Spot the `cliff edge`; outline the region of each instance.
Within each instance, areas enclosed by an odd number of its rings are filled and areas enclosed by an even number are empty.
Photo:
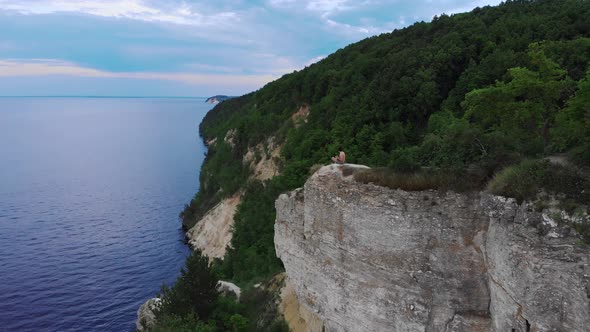
[[[330,165],[322,168],[308,180],[303,188],[281,195],[276,202],[275,246],[300,303],[322,318],[328,331],[586,331],[590,323],[590,250],[579,242],[575,232],[544,211],[537,211],[528,203],[518,204],[514,200],[483,193],[461,193],[433,191],[408,192],[355,182],[349,170],[364,167],[356,165]]]

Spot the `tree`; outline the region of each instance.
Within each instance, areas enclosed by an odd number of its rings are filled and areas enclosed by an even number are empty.
[[[574,158],[586,165],[590,164],[590,92],[590,70],[588,70],[585,78],[579,82],[577,91],[575,96],[568,101],[566,108],[557,114],[556,121],[556,126],[552,132],[555,137],[554,148],[558,151],[563,151],[573,148],[580,151],[574,151]]]
[[[157,316],[165,316],[165,315],[181,317],[196,314],[198,319],[203,320],[207,320],[213,309],[219,295],[216,289],[217,280],[209,267],[208,259],[197,250],[192,255],[187,258],[185,267],[181,271],[181,275],[177,280],[175,284],[170,288],[163,286],[161,292],[162,304]]]
[[[532,69],[517,67],[508,70],[509,82],[498,82],[492,86],[472,91],[467,94],[462,106],[465,110],[464,118],[488,131],[500,131],[518,141],[523,153],[532,154],[545,151],[550,144],[550,129],[554,126],[556,113],[563,105],[572,92],[573,82],[557,64],[545,56],[539,44],[532,44],[529,51]]]

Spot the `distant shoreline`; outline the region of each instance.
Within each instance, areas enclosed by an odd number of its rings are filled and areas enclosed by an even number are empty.
[[[1,96],[0,94],[0,98],[82,98],[105,99],[206,99],[209,97],[189,96],[83,96],[79,96],[71,95],[73,96],[63,95],[35,96]]]

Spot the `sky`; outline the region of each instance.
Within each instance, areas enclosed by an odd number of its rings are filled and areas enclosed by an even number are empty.
[[[62,95],[75,96],[208,96],[217,94],[240,95],[256,90],[287,73],[302,69],[347,45],[365,38],[405,27],[417,21],[430,21],[434,15],[461,13],[480,7],[499,4],[499,0],[220,0],[213,1],[156,0],[0,0],[0,96]]]

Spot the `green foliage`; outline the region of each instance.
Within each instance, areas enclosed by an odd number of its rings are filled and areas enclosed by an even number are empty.
[[[526,199],[532,199],[537,193],[539,189],[539,182],[544,175],[546,170],[546,165],[535,161],[527,160],[520,164],[506,168],[502,172],[498,173],[488,185],[488,189],[493,193],[499,195],[516,198],[520,202]]]
[[[568,101],[567,105],[556,117],[557,126],[552,130],[556,138],[554,143],[556,151],[562,151],[573,148],[580,147],[586,155],[582,155],[578,159],[583,164],[590,166],[590,157],[588,157],[590,142],[590,71],[588,71],[585,78],[579,82],[577,91],[574,97]]]
[[[160,295],[163,301],[156,314],[156,325],[153,330],[157,332],[202,332],[225,331],[243,332],[256,331],[281,331],[282,325],[276,323],[279,316],[276,305],[277,286],[269,287],[244,289],[239,304],[234,297],[220,296],[215,289],[217,281],[213,272],[209,267],[208,260],[197,251],[187,258],[186,267],[181,270],[181,275],[173,286],[169,288],[164,286]]]
[[[533,155],[543,153],[551,142],[550,129],[554,127],[556,113],[571,95],[574,82],[566,76],[566,72],[559,67],[556,63],[546,57],[539,44],[532,44],[529,53],[531,60],[531,64],[536,70],[519,67],[508,69],[509,82],[499,82],[490,87],[474,90],[467,94],[462,105],[465,110],[465,118],[482,129],[489,131],[497,131],[517,142],[516,149],[526,155]]]
[[[205,161],[201,169],[200,176],[200,189],[198,193],[185,208],[180,215],[183,222],[183,228],[186,230],[190,229],[205,213],[222,199],[231,195],[237,191],[243,184],[248,175],[248,171],[241,162],[241,156],[238,152],[222,139],[220,139],[214,145],[210,147]]]
[[[367,39],[338,51],[319,63],[270,83],[261,90],[219,105],[207,115],[201,126],[201,131],[206,138],[221,137],[231,128],[247,128],[245,142],[256,143],[273,134],[286,143],[284,153],[286,163],[304,162],[310,165],[327,162],[339,145],[344,147],[351,162],[357,161],[372,166],[383,166],[396,162],[400,149],[421,144],[427,133],[430,116],[444,110],[461,120],[466,109],[460,106],[468,92],[475,90],[465,106],[474,109],[466,119],[473,123],[480,116],[489,116],[480,124],[485,135],[492,126],[509,139],[518,139],[505,150],[533,155],[542,152],[551,141],[550,135],[555,113],[571,92],[569,76],[578,80],[588,67],[589,38],[580,38],[590,33],[586,18],[590,11],[590,5],[585,1],[569,0],[565,1],[510,1],[497,7],[478,8],[468,15],[440,16],[430,24],[421,22],[407,28]],[[474,137],[472,132],[465,135],[465,139],[473,138],[474,142],[465,142],[450,156],[444,155],[453,147],[444,142],[428,141],[432,151],[420,154],[418,163],[467,165],[484,157],[472,150],[483,143],[483,137]],[[289,117],[303,104],[310,105],[311,111],[307,123],[295,129]],[[490,95],[503,96],[505,101],[490,103]],[[504,116],[499,118],[477,110],[489,109]],[[488,87],[491,91],[478,94],[474,92]],[[510,112],[510,106],[517,106],[518,112]],[[442,138],[445,131],[434,133]],[[261,125],[265,120],[274,122]]]
[[[229,322],[232,329],[232,330],[237,332],[248,331],[249,326],[249,322],[246,318],[239,314],[235,314],[230,317]]]
[[[280,319],[282,320],[277,320],[272,323],[269,329],[270,332],[288,332],[290,331],[289,327],[287,323],[284,319]]]
[[[541,190],[554,194],[560,194],[564,200],[572,200],[581,204],[590,204],[590,192],[586,189],[590,188],[590,180],[579,170],[574,167],[557,165],[547,161],[525,160],[519,164],[506,168],[495,176],[488,186],[488,190],[495,194],[515,198],[520,202],[527,200],[533,200]]]
[[[153,332],[217,332],[216,326],[212,322],[208,323],[199,320],[194,314],[184,316],[166,315],[158,317],[156,324],[151,330]]]
[[[218,268],[220,273],[223,277],[239,283],[243,283],[255,280],[263,280],[281,270],[282,266],[280,261],[276,256],[274,248],[274,222],[275,218],[274,203],[278,195],[288,188],[278,178],[264,184],[258,181],[252,181],[247,185],[245,193],[234,218],[234,235],[229,249],[224,260]]]
[[[564,193],[568,199],[587,202],[588,182],[577,171],[539,162],[526,161],[519,165],[523,158],[539,158],[549,153],[566,152],[581,165],[590,165],[590,56],[590,0],[512,0],[495,7],[477,8],[468,14],[435,17],[431,23],[419,22],[407,28],[369,38],[341,49],[318,63],[284,76],[255,92],[220,103],[208,113],[199,128],[204,139],[217,141],[210,148],[201,172],[199,192],[181,214],[184,228],[189,228],[209,209],[222,199],[243,189],[244,195],[235,217],[234,235],[225,259],[214,264],[215,275],[246,285],[265,279],[283,268],[275,256],[273,240],[274,202],[280,193],[301,186],[309,175],[311,165],[328,163],[342,146],[349,162],[376,167],[389,167],[396,172],[382,169],[361,176],[360,181],[381,183],[398,188],[439,188],[470,189],[481,186],[493,177],[489,190],[524,200],[541,190]],[[266,143],[271,136],[282,145],[281,175],[263,183],[250,179],[250,169],[242,163],[248,147]],[[251,330],[258,316],[243,308],[215,301],[217,310],[203,314],[195,310],[196,317],[213,320],[218,329],[240,329],[247,321]],[[303,105],[310,105],[310,115],[296,126],[290,117]],[[224,141],[231,129],[232,145]]]
[[[181,274],[174,285],[170,288],[162,285],[161,295],[162,303],[158,312],[158,316],[185,317],[193,315],[202,320],[208,319],[213,310],[218,297],[218,293],[216,289],[217,280],[208,265],[208,259],[201,255],[200,251],[196,251],[186,259],[185,268],[181,269]]]

